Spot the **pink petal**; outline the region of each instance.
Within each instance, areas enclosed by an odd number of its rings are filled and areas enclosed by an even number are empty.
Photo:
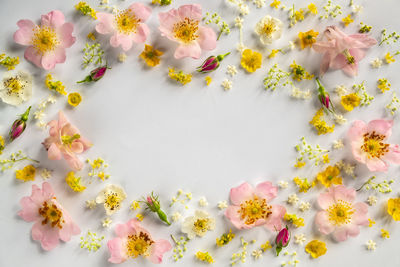
[[[128,8],[132,10],[136,17],[140,19],[142,23],[143,22],[144,22],[150,17],[152,10],[151,8],[140,3],[135,3],[131,5]]]
[[[378,158],[372,158],[370,159],[366,159],[366,162],[365,162],[368,169],[372,172],[386,172],[388,169],[388,164],[382,160]]]
[[[45,199],[44,195],[43,197],[42,189],[40,188],[36,185],[32,185],[32,193],[30,197],[31,201],[33,201],[37,206],[41,206],[43,203],[43,202],[48,200],[48,198]]]
[[[71,148],[70,148],[73,153],[79,154],[83,152],[84,150],[83,144],[77,141],[76,141],[71,144]]]
[[[43,182],[42,187],[41,193],[45,200],[48,200],[53,199],[54,195],[54,191],[50,184],[51,183],[45,182]]]
[[[131,234],[136,234],[135,228],[131,228],[128,223],[125,224],[120,224],[116,225],[115,230],[115,234],[116,232],[117,236],[122,238],[126,237]]]
[[[243,202],[247,200],[252,198],[254,193],[254,190],[252,186],[246,182],[245,182],[240,185],[240,186],[232,188],[230,191],[230,199],[233,205],[239,205]]]
[[[43,55],[41,59],[41,67],[46,70],[50,70],[54,68],[57,62],[57,58],[55,53],[47,53]]]
[[[317,201],[318,201],[318,205],[319,205],[321,209],[326,210],[332,205],[335,204],[335,200],[334,195],[332,188],[330,188],[329,187],[328,192],[320,194]]]
[[[83,163],[79,160],[75,154],[69,153],[65,153],[63,154],[64,158],[67,162],[70,167],[71,168],[78,171],[82,169],[83,167]]]
[[[197,42],[193,42],[192,44],[186,45],[182,44],[178,46],[178,47],[175,51],[174,55],[176,59],[178,59],[186,57],[191,57],[195,59],[197,59],[199,58],[201,54],[201,50],[200,46]]]
[[[183,5],[178,8],[178,12],[181,19],[189,18],[191,19],[200,21],[202,18],[202,10],[201,5],[197,4],[192,4],[188,5]]]
[[[119,238],[115,238],[109,241],[108,241],[107,245],[110,253],[111,253],[111,257],[108,260],[109,262],[114,263],[121,263],[125,261],[126,261],[127,257],[124,252],[123,247],[122,240]]]
[[[329,213],[326,211],[319,211],[316,215],[315,219],[315,223],[318,229],[321,233],[325,235],[329,234],[333,232],[335,228],[334,225],[332,225],[329,219]]]
[[[23,197],[20,201],[20,205],[22,206],[22,210],[19,211],[18,214],[22,219],[28,222],[36,221],[40,219],[40,217],[38,211],[40,207],[36,203],[32,201],[31,197]]]
[[[344,68],[344,67],[349,65],[346,58],[343,54],[337,54],[335,58],[330,62],[330,67],[334,69],[340,69]]]
[[[172,9],[168,12],[161,12],[158,14],[159,22],[160,25],[159,28],[160,31],[162,36],[166,36],[167,38],[171,40],[175,40],[175,39],[172,32],[173,30],[174,25],[180,21],[181,21],[177,10],[176,9]]]
[[[148,34],[149,36],[150,31],[149,27],[145,24],[144,23],[140,23],[137,29],[137,31],[136,33],[132,35],[132,40],[136,43],[143,43],[146,41]]]
[[[353,77],[357,75],[358,73],[358,64],[357,62],[353,64],[348,64],[343,67],[342,70],[345,73],[351,77]]]
[[[131,37],[123,34],[116,33],[110,38],[110,42],[111,46],[116,47],[118,47],[120,44],[124,51],[128,51],[132,46],[132,41]]]
[[[199,35],[198,42],[201,48],[201,49],[208,50],[212,50],[216,48],[217,44],[217,38],[216,34],[212,28],[200,26],[199,29]]]
[[[333,231],[333,236],[336,241],[341,242],[347,240],[348,236],[350,236],[354,237],[358,235],[360,231],[358,226],[350,224],[348,225],[346,225],[336,228],[334,232]]]
[[[51,160],[60,160],[62,156],[61,152],[57,145],[54,143],[52,143],[48,149],[48,158]]]
[[[253,225],[247,225],[241,220],[239,212],[240,208],[239,206],[230,206],[226,209],[225,214],[225,215],[237,229],[248,229],[253,227]]]
[[[108,13],[98,12],[96,15],[99,22],[96,26],[95,28],[98,33],[103,34],[108,34],[113,32],[114,30],[114,15]]]
[[[172,249],[172,245],[166,240],[157,240],[153,245],[151,249],[150,256],[150,261],[155,264],[158,264],[162,262],[163,254],[168,251]]]
[[[72,36],[72,34],[74,27],[72,23],[64,23],[59,30],[59,34],[61,38],[61,45],[63,48],[67,48],[72,46],[75,43],[76,39],[76,38]]]
[[[389,148],[389,152],[388,152],[384,155],[383,159],[395,164],[400,164],[400,149],[399,145],[390,144]]]
[[[360,202],[356,203],[353,205],[355,211],[352,218],[354,224],[357,225],[368,225],[369,223],[368,218],[368,205],[364,203]]]
[[[366,53],[363,49],[357,49],[351,48],[353,49],[349,49],[349,53],[354,57],[355,61],[355,62],[359,62],[360,61],[365,57]]]
[[[277,195],[278,189],[275,185],[274,187],[271,182],[265,181],[267,182],[260,183],[256,186],[255,193],[257,195],[261,197],[266,199],[267,201],[268,202],[275,198]]]
[[[280,231],[284,225],[282,224],[283,218],[286,212],[286,208],[284,206],[278,205],[271,205],[272,207],[271,209],[272,213],[267,219],[265,225],[265,227],[269,229],[271,231]]]
[[[350,35],[349,37],[356,40],[361,44],[360,48],[368,48],[374,46],[376,43],[377,45],[377,40],[375,38],[368,36],[370,35],[364,34],[353,34],[355,35]]]
[[[368,123],[367,128],[367,132],[371,133],[371,132],[375,131],[378,135],[379,134],[386,136],[386,138],[390,137],[392,133],[393,120],[386,120],[381,119],[377,120],[373,120]]]
[[[17,24],[20,29],[15,32],[13,36],[15,42],[19,44],[27,46],[30,45],[32,39],[33,33],[33,29],[34,29],[36,25],[30,20],[21,20],[17,22]]]
[[[45,15],[42,15],[41,18],[41,26],[47,26],[55,29],[60,27],[64,24],[65,20],[65,18],[62,12],[58,10],[54,10]]]
[[[42,68],[41,62],[42,60],[42,55],[38,53],[34,47],[33,46],[29,46],[25,51],[24,55],[25,59],[26,59],[37,66],[37,67]]]
[[[38,221],[33,225],[32,230],[32,236],[33,240],[40,241],[41,245],[44,250],[49,251],[55,248],[59,243],[59,228],[55,227],[50,227],[47,223],[46,225],[42,225],[40,221]]]
[[[342,185],[338,185],[330,188],[333,192],[335,201],[342,200],[350,203],[354,202],[356,196],[356,192],[354,189],[350,188],[346,188],[346,187]]]
[[[58,128],[61,129],[67,124],[69,123],[69,122],[66,117],[64,113],[62,112],[64,111],[59,111],[58,116]]]
[[[357,120],[353,122],[353,123],[347,134],[347,135],[351,142],[352,141],[357,141],[363,139],[363,135],[366,133],[367,129],[366,125],[363,121],[359,120]]]

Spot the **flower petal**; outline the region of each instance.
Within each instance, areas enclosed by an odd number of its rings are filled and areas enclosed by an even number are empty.
[[[150,32],[150,30],[149,28],[146,24],[142,23],[141,22],[137,28],[137,32],[133,35],[132,36],[132,40],[136,43],[143,43],[146,41],[147,37]]]
[[[368,217],[368,205],[364,203],[360,202],[356,203],[355,203],[353,207],[354,207],[355,211],[352,218],[354,224],[359,225],[367,225],[369,224]]]
[[[108,34],[113,32],[114,30],[114,22],[113,24],[114,19],[114,15],[112,14],[100,12],[99,11],[96,15],[99,22],[96,26],[95,28],[98,33],[103,34]]]
[[[378,120],[373,120],[368,123],[367,128],[367,132],[375,132],[378,134],[384,135],[387,138],[391,136],[392,132],[393,120],[386,120],[380,119]]]
[[[216,48],[217,44],[217,38],[216,34],[212,28],[200,26],[199,29],[199,33],[198,42],[201,48],[201,49],[208,50],[213,50]]]
[[[200,45],[196,42],[191,43],[193,44],[186,45],[182,44],[178,46],[179,47],[175,50],[175,54],[174,55],[176,59],[178,59],[186,57],[191,57],[195,59],[197,59],[199,58],[201,54],[201,50]]]
[[[51,160],[60,160],[62,156],[61,152],[57,145],[54,143],[52,143],[48,149],[48,158]]]
[[[31,222],[39,220],[40,218],[38,211],[38,209],[41,207],[36,204],[36,203],[32,201],[31,197],[23,197],[20,201],[20,205],[22,206],[22,210],[19,211],[18,214],[22,219],[28,222]]]
[[[60,27],[59,32],[61,39],[61,45],[63,48],[67,48],[72,46],[75,43],[76,39],[72,34],[74,27],[72,23],[65,23]]]
[[[319,211],[316,215],[315,220],[315,224],[316,224],[318,229],[321,233],[325,235],[329,234],[333,232],[335,228],[334,225],[332,225],[329,219],[329,213],[326,211]]]
[[[115,238],[109,241],[108,241],[107,245],[110,253],[111,253],[111,257],[108,260],[109,262],[114,263],[121,263],[125,261],[126,261],[127,257],[124,252],[122,239],[120,238]]]
[[[45,15],[42,15],[41,18],[41,26],[47,26],[51,28],[58,28],[62,26],[64,24],[65,20],[64,14],[60,11],[58,10],[54,10]]]
[[[146,6],[141,3],[133,3],[133,4],[128,7],[128,8],[132,10],[136,17],[142,22],[144,22],[150,17],[152,10],[150,7]]]
[[[188,5],[183,5],[178,8],[178,12],[181,19],[183,19],[187,18],[200,21],[202,18],[202,9],[201,5],[197,4],[192,4]]]
[[[230,206],[226,209],[225,214],[225,215],[237,229],[248,229],[254,227],[252,226],[246,225],[241,219],[239,213],[240,207],[238,206]]]
[[[243,202],[253,197],[254,191],[253,187],[249,184],[246,182],[245,182],[240,185],[240,186],[232,188],[230,191],[230,199],[233,205],[239,205]]]
[[[168,251],[172,249],[172,245],[166,240],[157,240],[153,245],[151,249],[150,256],[150,261],[155,264],[158,264],[162,262],[163,254]]]
[[[279,231],[281,230],[283,226],[282,221],[284,216],[286,212],[286,208],[284,206],[280,205],[271,205],[271,208],[272,214],[268,216],[268,217],[266,220],[265,227],[269,229],[271,231]]]
[[[275,198],[277,196],[278,188],[268,181],[262,183],[260,183],[256,186],[255,193],[259,196],[266,199],[267,201],[268,202]]]
[[[31,44],[31,40],[33,35],[33,29],[34,29],[36,25],[30,20],[21,20],[17,22],[17,24],[20,29],[15,32],[13,36],[15,42],[19,44],[27,46]]]
[[[37,67],[42,68],[41,62],[42,58],[42,55],[38,53],[34,47],[32,46],[30,46],[25,50],[24,55],[25,59],[36,65]]]
[[[389,146],[389,150],[383,157],[383,159],[395,164],[400,164],[400,149],[399,145],[390,144]]]

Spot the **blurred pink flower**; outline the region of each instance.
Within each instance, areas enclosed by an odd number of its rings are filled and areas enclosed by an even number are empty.
[[[166,37],[171,40],[180,43],[174,54],[176,59],[187,57],[191,57],[197,59],[200,57],[202,49],[205,50],[212,50],[216,48],[217,40],[216,33],[210,27],[206,27],[199,25],[202,19],[202,7],[198,4],[193,4],[189,5],[183,5],[176,9],[172,9],[167,12],[160,12],[158,15],[160,24],[159,29],[161,31],[161,35]]]
[[[115,263],[121,263],[125,261],[129,258],[137,258],[138,256],[149,257],[150,261],[155,264],[158,264],[162,262],[163,254],[172,249],[172,245],[166,240],[161,239],[161,240],[154,241],[148,231],[141,227],[139,221],[136,219],[131,219],[125,224],[120,224],[116,225],[115,230],[117,237],[109,241],[107,245],[111,255],[108,262]]]
[[[358,120],[354,122],[348,133],[348,137],[351,143],[352,152],[355,159],[360,162],[366,164],[366,165],[370,171],[387,171],[388,167],[388,162],[400,164],[400,149],[399,145],[385,143],[385,140],[391,136],[392,131],[393,121],[380,119],[371,121],[367,125],[365,122]]]
[[[329,68],[338,69],[342,69],[347,74],[351,76],[357,75],[358,67],[358,62],[362,60],[365,56],[365,50],[375,45],[377,42],[374,38],[369,36],[366,34],[361,34],[347,35],[335,26],[328,26],[324,32],[324,35],[328,41],[319,41],[313,44],[313,49],[317,52],[324,53],[320,69],[321,75],[325,73]]]
[[[32,194],[28,197],[23,197],[20,201],[22,208],[17,214],[24,220],[28,222],[35,222],[32,228],[32,239],[36,241],[40,241],[43,249],[47,251],[54,249],[59,243],[59,239],[65,242],[70,241],[71,236],[80,234],[80,229],[72,220],[67,212],[57,201],[50,183],[44,182],[41,189],[36,185],[32,185]]]
[[[65,48],[71,47],[75,42],[76,38],[72,36],[73,28],[73,23],[65,23],[65,17],[61,11],[56,10],[41,16],[41,25],[39,26],[30,20],[21,20],[17,22],[19,29],[14,34],[14,41],[19,44],[26,46],[28,46],[24,55],[27,60],[46,70],[53,69],[57,63],[64,63],[66,59],[66,53]]]
[[[280,231],[282,228],[282,220],[286,212],[285,206],[277,205],[269,205],[269,202],[277,196],[278,188],[270,182],[264,182],[260,183],[254,188],[246,182],[239,186],[231,189],[230,194],[230,198],[232,205],[227,208],[225,215],[232,223],[236,227],[239,229],[249,229],[258,226],[263,225],[271,231]]]
[[[321,193],[318,198],[318,204],[324,210],[318,212],[315,219],[315,222],[320,232],[325,235],[332,233],[335,240],[339,241],[343,241],[347,240],[348,236],[354,237],[358,235],[360,231],[358,226],[369,225],[368,216],[368,208],[367,204],[360,202],[354,203],[356,195],[356,191],[351,188],[347,188],[342,185],[330,187],[326,193]]]
[[[70,167],[76,170],[82,169],[83,164],[78,158],[75,154],[80,154],[89,149],[92,145],[89,141],[81,136],[79,131],[76,127],[69,123],[62,111],[59,111],[59,119],[50,121],[48,124],[50,128],[49,132],[50,136],[46,138],[43,144],[48,151],[48,158],[52,160],[59,160],[63,157],[68,163]]]
[[[96,31],[101,34],[113,34],[110,40],[111,46],[116,47],[121,46],[124,51],[131,49],[133,42],[138,43],[143,43],[145,42],[150,31],[149,27],[144,22],[148,19],[152,12],[151,8],[139,3],[134,3],[126,9],[114,14],[99,12],[96,14],[99,22],[96,26]]]

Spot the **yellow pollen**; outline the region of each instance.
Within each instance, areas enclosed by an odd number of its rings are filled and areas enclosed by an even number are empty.
[[[269,36],[270,35],[274,32],[275,32],[276,28],[275,30],[276,26],[275,27],[274,23],[270,22],[265,24],[264,25],[262,31],[264,34]]]
[[[174,37],[178,39],[182,42],[186,44],[187,44],[195,40],[199,37],[198,32],[198,27],[199,21],[188,18],[185,18],[185,19],[177,23],[173,26]]]
[[[149,248],[154,242],[149,236],[147,233],[141,232],[139,234],[133,235],[128,236],[126,246],[127,254],[129,257],[136,258],[140,255],[147,256],[149,256]]]
[[[364,134],[364,142],[362,146],[361,147],[362,150],[367,153],[367,157],[370,159],[371,158],[379,158],[389,151],[389,144],[383,143],[382,141],[387,137],[384,135],[376,134],[374,130],[373,132]]]
[[[11,94],[18,94],[23,87],[24,87],[23,85],[18,78],[14,77],[13,77],[11,78],[10,78],[4,82],[5,87],[8,88],[8,93]]]
[[[197,219],[194,223],[194,229],[196,233],[203,233],[208,231],[208,227],[209,223],[210,220],[207,218],[205,219]]]
[[[49,204],[45,201],[40,209],[39,207],[39,214],[44,218],[42,222],[42,226],[48,223],[50,223],[51,227],[56,227],[56,226],[61,229],[62,229],[62,223],[66,222],[62,219],[62,211],[54,204]]]
[[[127,34],[136,33],[137,28],[140,22],[140,18],[139,20],[132,11],[131,9],[126,9],[126,10],[119,12],[115,17],[115,21],[117,25],[117,28],[120,33]]]
[[[43,55],[47,52],[55,50],[60,43],[58,39],[58,37],[54,29],[50,28],[51,27],[44,26],[40,27],[38,26],[33,29],[34,33],[33,35],[32,42],[31,40],[33,46],[39,54]]]
[[[331,205],[328,209],[329,216],[329,220],[335,225],[339,226],[345,224],[347,224],[351,222],[352,216],[354,214],[354,210],[352,204],[342,200],[338,200],[336,204]]]
[[[111,210],[115,210],[119,208],[121,201],[121,199],[117,193],[113,192],[114,193],[109,193],[106,198],[105,202],[105,206],[106,206]]]
[[[259,199],[256,195],[252,200],[248,200],[242,203],[241,202],[240,209],[238,212],[239,213],[242,220],[245,220],[245,224],[250,225],[256,222],[257,220],[262,219],[267,219],[270,214],[272,214],[271,210],[271,206],[267,204],[265,199]]]
[[[71,146],[74,141],[80,138],[80,135],[78,134],[74,134],[73,136],[65,135],[61,136],[61,140],[64,145]]]

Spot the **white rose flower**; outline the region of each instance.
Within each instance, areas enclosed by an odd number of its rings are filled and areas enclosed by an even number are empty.
[[[12,105],[17,106],[27,101],[31,98],[32,94],[32,76],[25,72],[20,71],[15,74],[14,72],[8,72],[4,74],[3,80],[0,85],[0,97],[4,103]]]
[[[283,24],[279,19],[271,17],[272,16],[267,15],[259,21],[256,25],[255,29],[255,33],[260,36],[260,40],[264,45],[268,45],[270,44],[275,40],[279,39],[281,37],[282,33],[282,28]]]

